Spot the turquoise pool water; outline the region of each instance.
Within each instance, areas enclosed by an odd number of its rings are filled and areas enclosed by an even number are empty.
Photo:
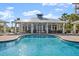
[[[18,40],[17,40],[9,42],[0,42],[0,56],[79,56],[79,43],[73,42],[63,41],[59,38],[58,37],[53,35],[39,34],[33,34],[31,35],[26,35],[20,38],[22,39]]]

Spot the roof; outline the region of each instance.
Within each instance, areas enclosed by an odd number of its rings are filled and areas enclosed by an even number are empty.
[[[21,22],[30,23],[28,22],[33,23],[65,23],[67,22],[55,19],[51,19],[45,20],[46,19],[40,20],[36,18],[37,19],[29,19],[17,20],[13,22],[18,22],[19,23]]]

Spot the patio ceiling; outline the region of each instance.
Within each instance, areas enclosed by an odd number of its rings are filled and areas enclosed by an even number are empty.
[[[79,24],[79,20],[77,21],[72,22],[72,24]]]

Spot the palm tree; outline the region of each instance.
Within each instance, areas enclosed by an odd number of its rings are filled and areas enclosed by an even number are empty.
[[[11,22],[14,23],[19,20],[21,19],[19,18],[17,18],[13,21]],[[14,32],[15,28],[13,25],[10,29],[13,30],[10,32]],[[17,26],[17,32],[19,32],[19,28]]]
[[[58,18],[63,21],[69,20],[68,19],[69,15],[67,13],[63,13],[61,17],[62,18]]]
[[[3,27],[0,23],[0,32],[3,32]]]
[[[72,22],[75,21],[79,20],[79,15],[75,14],[70,14],[69,20]]]
[[[60,19],[60,20],[67,21],[68,19],[68,22],[65,26],[66,31],[69,32],[74,28],[72,26],[74,25],[70,24],[74,21],[75,21],[79,20],[79,15],[75,14],[71,14],[69,15],[65,13],[64,14],[63,13]],[[79,25],[77,25],[77,29],[79,29]]]
[[[71,15],[66,14],[68,13],[63,13],[60,19],[60,20],[64,21],[68,21],[68,23],[65,24],[65,28],[66,32],[70,32],[71,28],[71,26],[69,22],[69,17]]]
[[[3,32],[4,27],[4,23],[3,25],[4,21],[0,20],[0,32]]]
[[[71,14],[70,21],[71,19],[71,22],[79,20],[79,15],[77,14]],[[76,25],[77,31],[78,33],[79,30],[79,24]]]
[[[65,28],[66,32],[70,32],[72,29],[72,25],[69,19],[70,19],[70,15],[67,14],[67,13],[63,13],[65,14],[62,14],[61,18],[58,18],[63,21],[67,21],[69,22],[65,24]]]

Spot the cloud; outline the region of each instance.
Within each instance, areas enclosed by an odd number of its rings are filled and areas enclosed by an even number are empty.
[[[35,14],[42,13],[41,11],[37,10],[33,10],[31,11],[23,12],[23,15],[26,16],[34,16]],[[52,18],[56,19],[60,17],[58,16],[56,16],[51,13],[47,13],[49,14],[43,16],[43,17],[48,18]]]
[[[13,17],[13,15],[12,17],[13,12],[8,10],[3,10],[5,11],[0,11],[1,20],[2,19],[7,19]]]
[[[14,20],[15,18],[13,8],[7,8],[5,9],[0,11],[0,19],[6,21],[10,22]],[[8,24],[7,25],[7,26],[11,26],[13,24],[10,23]]]
[[[73,5],[70,3],[62,3],[64,4],[60,4],[60,6],[66,8],[70,5]]]
[[[54,15],[50,13],[49,14],[42,16],[48,18],[52,18],[56,19],[60,17],[55,15]]]
[[[36,14],[41,13],[41,11],[37,10],[33,10],[31,11],[23,12],[23,15],[26,16],[32,16]]]
[[[42,3],[42,6],[56,6],[61,7],[65,7],[65,8],[72,4],[73,3]]]
[[[12,10],[15,8],[13,7],[8,7],[5,9]]]
[[[42,3],[43,6],[53,6],[57,5],[57,3]]]
[[[47,18],[52,18],[53,17],[51,13],[43,16]]]
[[[10,9],[7,9],[0,11],[0,19],[4,20],[9,21],[15,17],[14,14],[13,10],[10,10],[13,8],[8,8]]]
[[[65,9],[57,8],[54,10],[59,11],[63,11]]]

